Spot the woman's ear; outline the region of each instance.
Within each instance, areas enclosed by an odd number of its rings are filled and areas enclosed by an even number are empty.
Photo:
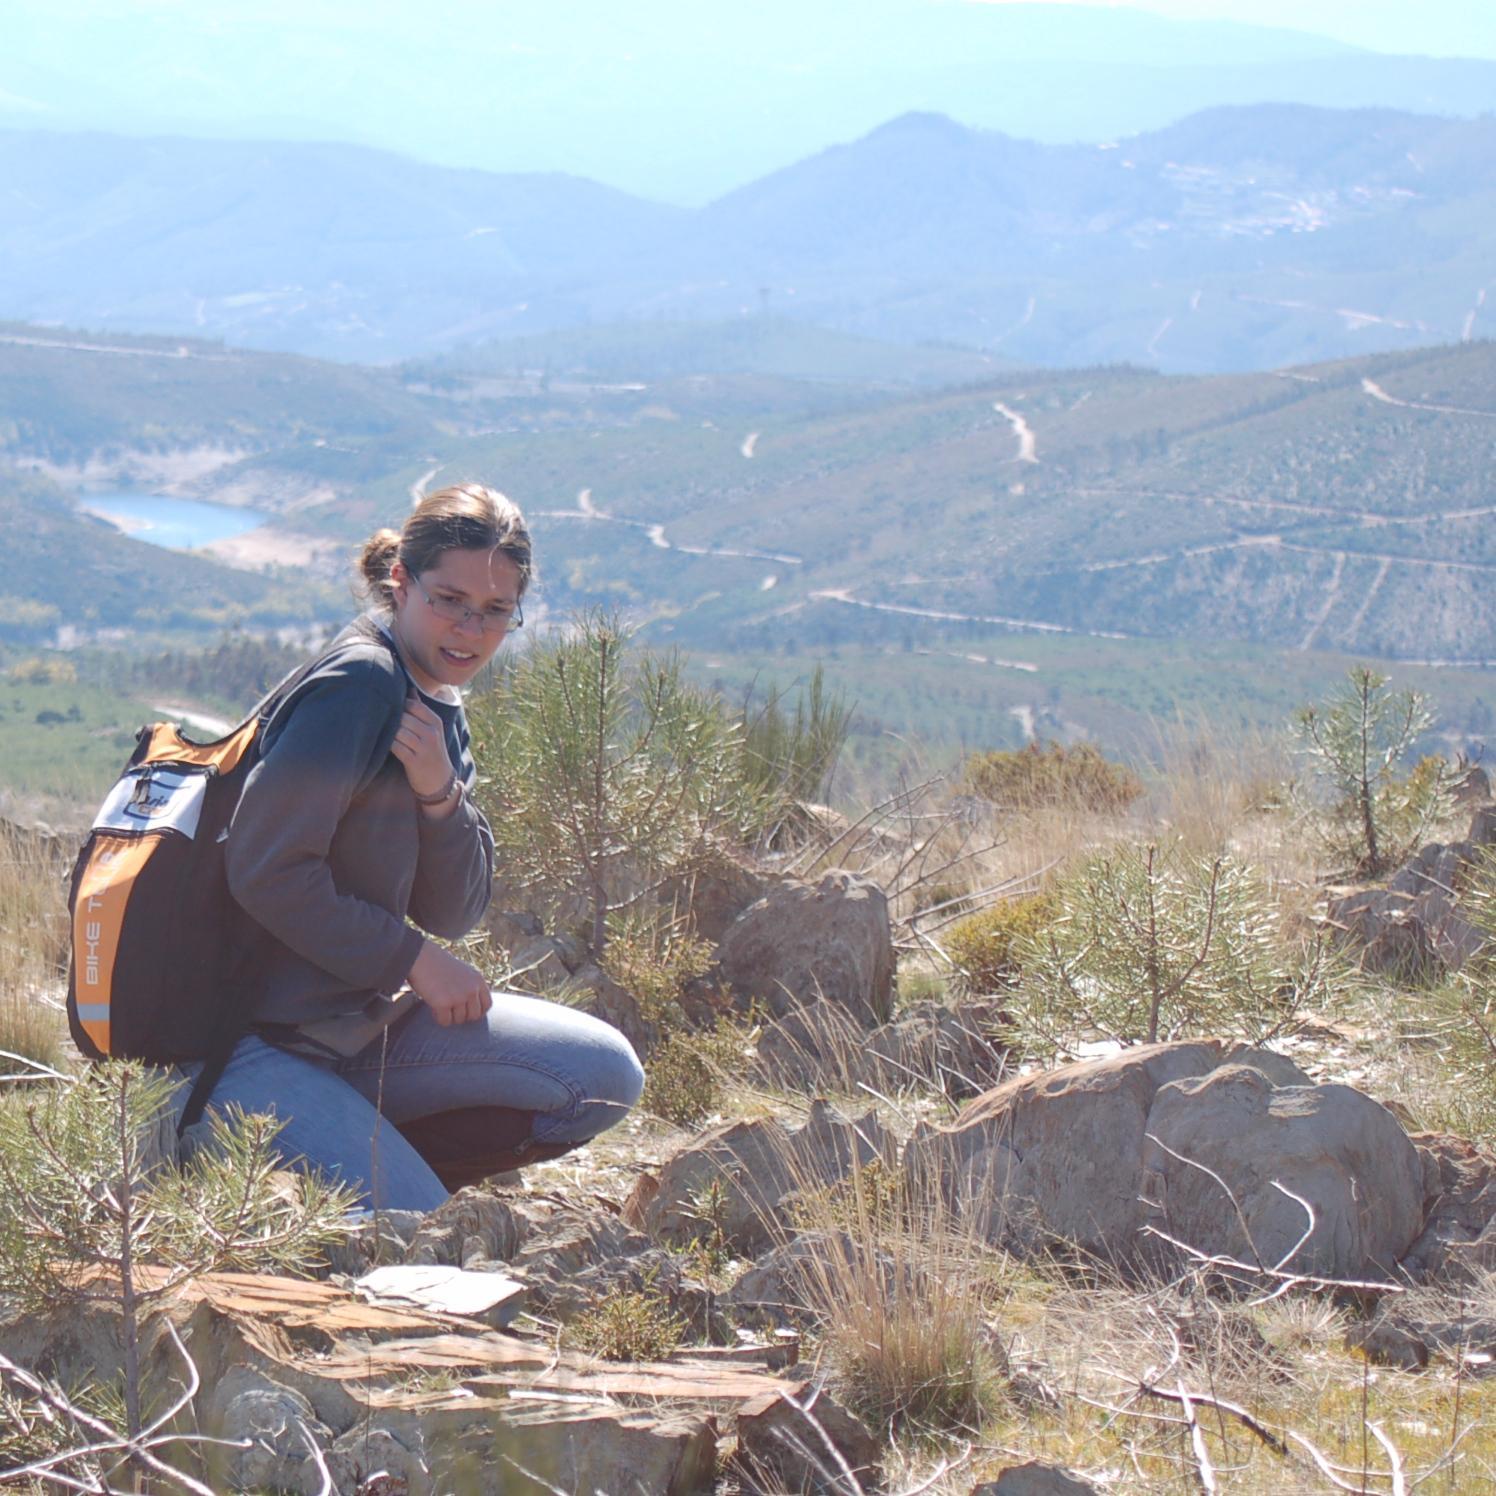
[[[403,562],[397,559],[393,564],[390,571],[391,593],[393,598],[403,603],[405,599],[407,585],[410,579],[410,575]]]

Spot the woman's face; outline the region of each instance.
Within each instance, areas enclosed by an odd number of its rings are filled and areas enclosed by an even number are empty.
[[[485,548],[448,550],[419,575],[411,575],[400,561],[392,568],[394,631],[412,674],[420,687],[431,692],[442,686],[464,687],[489,660],[502,642],[520,599],[521,574],[514,562],[500,552]],[[470,610],[464,620],[460,608]]]

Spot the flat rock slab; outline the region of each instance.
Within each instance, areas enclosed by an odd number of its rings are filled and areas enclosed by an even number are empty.
[[[495,1328],[511,1323],[523,1306],[525,1287],[521,1281],[502,1273],[466,1270],[452,1266],[413,1264],[383,1266],[363,1275],[353,1284],[355,1290],[378,1302],[394,1302],[439,1313],[473,1318]]]
[[[639,1490],[675,1496],[710,1488],[716,1457],[716,1414],[732,1415],[745,1403],[804,1390],[759,1366],[712,1359],[620,1364],[477,1324],[464,1316],[366,1300],[337,1285],[255,1274],[216,1274],[184,1283],[170,1292],[142,1335],[143,1375],[154,1385],[182,1376],[185,1345],[206,1390],[201,1411],[206,1432],[225,1426],[262,1438],[300,1418],[316,1430],[319,1444],[350,1480],[375,1439],[400,1466],[407,1496],[470,1489],[539,1496],[556,1491],[601,1496]],[[118,1310],[102,1302],[0,1324],[0,1349],[22,1364],[47,1365],[66,1384],[113,1379],[120,1374]],[[316,1470],[289,1444],[269,1463],[210,1471],[212,1489],[235,1490],[268,1483],[284,1489],[322,1489]],[[137,1275],[143,1288],[162,1283],[162,1270],[144,1269]]]

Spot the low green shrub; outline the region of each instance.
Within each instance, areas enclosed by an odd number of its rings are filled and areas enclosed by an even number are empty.
[[[1019,1042],[1030,1055],[1074,1054],[1083,1041],[1150,1042],[1194,1036],[1236,1036],[1259,1043],[1290,1027],[1304,1007],[1322,1011],[1333,1005],[1348,975],[1322,936],[1292,928],[1258,872],[1230,858],[1198,857],[1179,845],[1112,847],[1071,870],[1053,886],[1054,917],[1019,943],[1012,956],[1023,972],[1023,983],[1007,1004]]]
[[[1107,759],[1096,745],[1084,742],[1069,745],[1035,741],[1018,751],[991,751],[975,755],[966,764],[966,781],[972,793],[1006,809],[1029,810],[1046,806],[1070,807],[1102,814],[1115,814],[1124,810],[1143,793],[1143,784],[1130,769]]]
[[[696,1032],[680,1031],[668,1033],[648,1059],[645,1088],[640,1105],[645,1112],[681,1127],[693,1126],[721,1109],[725,1078],[743,1070],[746,1036],[732,1020],[722,1019],[713,1029]]]
[[[957,985],[964,995],[980,995],[1013,986],[1022,970],[1018,952],[1022,944],[1038,936],[1056,914],[1054,900],[1047,894],[1041,893],[1002,902],[958,921],[945,936],[945,948],[958,970]]]
[[[624,919],[610,923],[608,945],[600,961],[606,972],[636,1000],[645,1019],[669,1031],[685,1022],[680,1002],[687,986],[706,975],[713,962],[713,949],[710,943],[689,932],[682,922]]]
[[[1366,666],[1356,666],[1326,701],[1299,709],[1294,718],[1294,730],[1307,771],[1306,782],[1295,788],[1336,872],[1360,878],[1379,877],[1414,853],[1450,807],[1451,768],[1441,756],[1422,757],[1405,776],[1400,772],[1419,739],[1433,726],[1434,712],[1427,698],[1414,690],[1392,691],[1389,678]]]
[[[610,1361],[632,1362],[657,1360],[677,1349],[685,1339],[687,1327],[684,1320],[672,1310],[666,1298],[647,1285],[643,1290],[611,1293],[572,1321],[565,1336],[571,1345]]]
[[[847,737],[854,711],[841,692],[826,688],[823,668],[818,665],[796,697],[792,716],[786,706],[787,692],[772,685],[762,703],[756,701],[751,690],[741,711],[743,778],[756,790],[764,813],[763,831],[775,826],[793,803],[819,800],[825,791]]]
[[[660,1041],[648,1057],[646,1087],[640,1104],[646,1112],[679,1126],[692,1126],[719,1109],[725,1076],[742,1071],[746,1037],[739,1025],[723,1015],[709,1028],[691,1028],[681,1002],[687,989],[708,973],[714,956],[710,943],[690,933],[682,922],[654,922],[639,919],[616,921],[602,963],[608,974],[635,999],[644,1018],[655,1027]]]

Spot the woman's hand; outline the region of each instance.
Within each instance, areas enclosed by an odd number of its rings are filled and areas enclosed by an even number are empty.
[[[438,795],[450,782],[454,771],[447,750],[443,723],[436,713],[412,692],[407,698],[406,706],[390,751],[404,768],[409,783],[416,796]]]
[[[448,1026],[481,1019],[493,1004],[488,982],[477,969],[428,939],[423,945],[408,975],[409,985],[431,1010],[439,1025]]]

